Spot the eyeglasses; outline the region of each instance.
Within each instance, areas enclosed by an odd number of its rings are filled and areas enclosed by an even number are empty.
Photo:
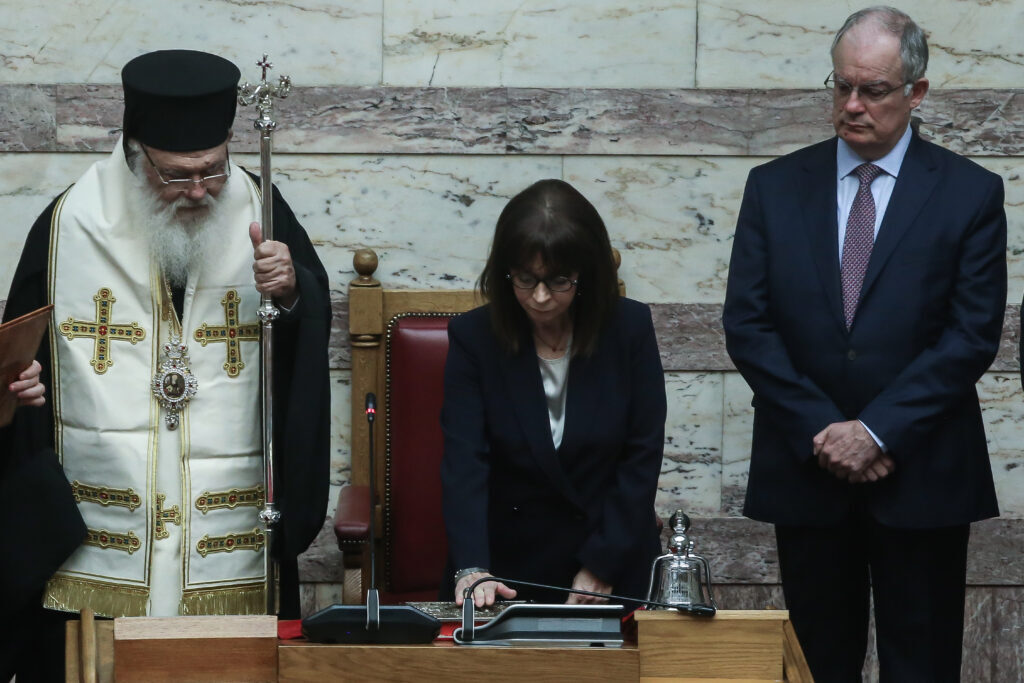
[[[531,290],[535,289],[537,285],[543,282],[546,287],[549,291],[559,293],[569,291],[578,284],[578,279],[570,279],[569,277],[560,275],[548,278],[539,278],[529,273],[520,272],[514,274],[510,273],[505,276],[508,281],[509,279],[515,288],[527,290]]]
[[[217,187],[223,184],[230,175],[229,155],[226,150],[225,160],[219,164],[223,166],[224,172],[201,177],[197,179],[190,176],[171,173],[165,169],[162,173],[160,168],[154,163],[144,145],[140,145],[144,154],[156,173],[159,180],[165,186],[177,188],[184,192],[194,184],[203,186],[204,188]],[[164,177],[165,172],[169,177]]]
[[[847,100],[855,91],[860,99],[872,102],[879,102],[895,91],[909,84],[905,82],[889,87],[887,83],[872,83],[859,86],[855,86],[838,77],[832,71],[824,82],[825,88],[833,92],[833,96],[837,99],[843,101]]]

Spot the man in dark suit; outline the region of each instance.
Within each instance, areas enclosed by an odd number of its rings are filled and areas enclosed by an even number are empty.
[[[853,14],[836,35],[832,50],[833,138],[757,167],[749,176],[737,222],[723,320],[729,354],[754,392],[753,442],[745,515],[775,524],[783,588],[792,619],[817,681],[859,681],[866,649],[870,590],[874,598],[882,681],[959,680],[969,523],[999,515],[975,384],[996,356],[1006,300],[1006,223],[1001,179],[971,162],[921,139],[911,127],[911,113],[926,95],[927,42],[921,30],[905,13],[876,7]]]

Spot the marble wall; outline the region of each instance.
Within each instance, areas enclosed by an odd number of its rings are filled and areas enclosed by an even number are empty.
[[[258,78],[255,62],[263,51],[296,83],[292,97],[280,105],[281,127],[275,139],[275,179],[309,231],[330,274],[337,316],[333,348],[333,491],[349,479],[349,357],[345,332],[352,250],[369,245],[381,256],[378,277],[391,286],[464,288],[472,285],[482,265],[496,216],[508,198],[537,178],[558,177],[575,184],[601,210],[623,259],[621,273],[630,295],[653,305],[671,401],[658,506],[665,514],[679,504],[702,518],[697,529],[734,606],[757,605],[778,597],[771,530],[740,517],[749,451],[750,391],[726,357],[719,323],[733,227],[746,173],[758,163],[830,135],[827,98],[819,86],[830,70],[828,49],[833,31],[861,3],[730,0],[542,0],[455,2],[448,0],[305,0],[242,3],[231,0],[179,0],[172,11],[154,0],[107,3],[63,2],[60,12],[45,4],[0,0],[0,216],[0,299],[6,294],[28,227],[50,199],[113,146],[120,123],[119,69],[125,61],[148,49],[180,47],[216,51],[241,65],[244,78]],[[932,91],[921,110],[923,134],[1001,174],[1006,184],[1011,304],[1024,292],[1024,58],[1018,30],[1024,23],[1024,0],[907,0],[899,4],[930,32]],[[968,652],[972,680],[1012,680],[1021,674],[1009,634],[1022,623],[1020,554],[1024,546],[1024,409],[1015,346],[1019,321],[1015,305],[1008,310],[1003,350],[979,384],[1003,518],[975,527],[970,577],[973,605]],[[339,595],[337,554],[327,531],[304,559],[306,609],[330,603]],[[234,145],[243,164],[256,165],[255,138],[242,111]]]

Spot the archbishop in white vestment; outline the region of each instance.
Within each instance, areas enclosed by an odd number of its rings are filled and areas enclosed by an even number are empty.
[[[275,242],[259,243],[260,189],[257,178],[231,162],[228,152],[239,72],[233,64],[213,55],[188,51],[163,51],[141,56],[124,67],[125,133],[110,156],[98,162],[44,211],[30,232],[4,312],[7,320],[51,302],[55,306],[48,337],[38,354],[49,399],[43,408],[20,408],[13,423],[0,432],[5,464],[53,449],[69,483],[62,496],[71,497],[81,518],[52,526],[37,544],[67,542],[69,533],[77,547],[31,596],[19,595],[30,625],[36,612],[90,610],[104,616],[264,613],[266,604],[264,558],[269,549],[258,515],[265,501],[260,432],[260,327],[255,313],[263,290],[283,312],[274,326],[275,496],[282,518],[272,551],[281,566],[281,616],[299,617],[296,558],[320,531],[328,498],[329,388],[327,346],[331,317],[326,274],[304,230],[275,188],[272,194]]]

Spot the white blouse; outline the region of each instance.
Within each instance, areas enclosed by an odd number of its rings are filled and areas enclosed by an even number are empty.
[[[568,373],[570,358],[570,346],[567,345],[566,352],[560,359],[545,359],[538,356],[539,365],[549,414],[549,420],[554,447],[557,451],[563,439]]]

